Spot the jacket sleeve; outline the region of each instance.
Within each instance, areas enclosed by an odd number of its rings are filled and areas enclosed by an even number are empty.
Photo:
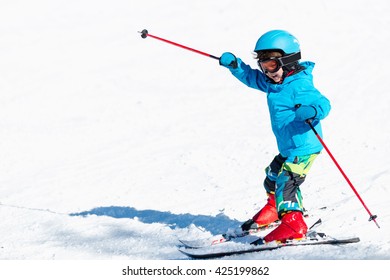
[[[321,95],[321,97],[316,100],[312,105],[316,110],[317,112],[316,118],[320,120],[324,119],[329,113],[331,109],[331,106],[329,101],[325,96]]]
[[[245,64],[240,58],[237,58],[238,66],[236,69],[230,69],[231,72],[236,78],[249,87],[265,92],[268,92],[268,84],[266,81],[267,79],[265,75],[260,71],[256,69],[252,69],[249,65]]]
[[[321,120],[325,118],[330,113],[331,107],[329,100],[324,96],[310,83],[305,83],[296,89],[295,102],[296,104],[307,105],[314,107],[316,111],[316,115],[315,119]]]

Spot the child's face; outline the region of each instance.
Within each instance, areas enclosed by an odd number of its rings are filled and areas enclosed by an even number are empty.
[[[270,78],[276,83],[278,83],[282,82],[283,73],[283,69],[281,67],[277,72],[273,73],[269,73],[269,71],[266,75]]]

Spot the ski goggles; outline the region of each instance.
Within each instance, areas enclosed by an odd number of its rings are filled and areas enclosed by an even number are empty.
[[[274,73],[278,71],[282,66],[282,63],[279,58],[273,57],[269,58],[269,59],[261,61],[259,59],[258,64],[263,73],[267,74],[268,73]]]
[[[271,57],[264,60],[258,60],[258,65],[263,73],[265,74],[269,73],[273,73],[277,72],[280,68],[284,66],[292,63],[297,61],[301,58],[301,54],[302,53],[299,52],[280,57]]]

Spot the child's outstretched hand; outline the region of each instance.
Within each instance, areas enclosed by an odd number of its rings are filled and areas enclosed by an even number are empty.
[[[230,69],[236,69],[238,65],[236,56],[233,54],[229,52],[224,52],[226,53],[223,53],[219,60],[219,64]]]

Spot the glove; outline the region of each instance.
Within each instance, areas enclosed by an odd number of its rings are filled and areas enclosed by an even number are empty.
[[[238,65],[236,56],[229,52],[224,52],[226,53],[223,53],[219,60],[219,64],[222,66],[226,67],[229,69],[235,69],[239,66]]]
[[[299,106],[295,112],[295,120],[300,121],[304,121],[315,118],[317,114],[317,111],[314,106],[302,105]]]

